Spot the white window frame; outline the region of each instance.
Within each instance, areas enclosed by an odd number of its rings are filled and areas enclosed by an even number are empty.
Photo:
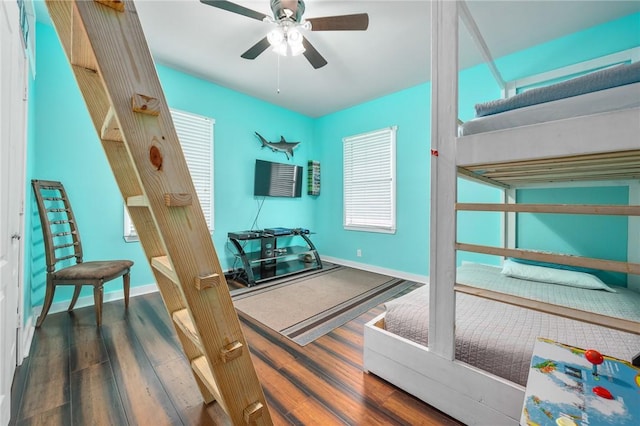
[[[343,225],[345,230],[352,230],[385,233],[396,233],[396,141],[397,125],[377,130],[343,138]]]
[[[214,140],[214,130],[215,120],[208,117],[174,109],[170,110],[175,129],[181,144],[186,161],[210,232],[214,232],[214,158],[213,154]],[[125,204],[124,209],[124,238],[126,242],[139,241],[138,235]]]

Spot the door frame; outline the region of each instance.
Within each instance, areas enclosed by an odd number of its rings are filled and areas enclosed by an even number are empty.
[[[0,50],[4,71],[0,71],[5,105],[0,110],[3,115],[0,120],[5,128],[3,135],[9,139],[2,154],[7,156],[2,163],[9,166],[3,169],[1,178],[9,184],[3,188],[9,193],[3,194],[2,201],[9,200],[6,221],[6,237],[9,242],[3,241],[7,246],[9,275],[10,279],[6,284],[8,289],[2,327],[3,343],[2,371],[3,383],[0,392],[3,397],[1,418],[3,422],[9,418],[11,406],[11,390],[16,368],[26,356],[30,343],[24,341],[23,315],[25,299],[24,288],[25,217],[26,167],[28,114],[29,62],[20,22],[20,13],[26,14],[26,9],[20,9],[17,2],[2,2],[0,14],[0,26],[2,33],[8,36]],[[31,26],[36,24],[31,19]],[[15,319],[11,317],[15,311]]]

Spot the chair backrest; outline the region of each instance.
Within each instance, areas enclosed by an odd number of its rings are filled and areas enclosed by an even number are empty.
[[[66,192],[61,182],[54,181],[32,180],[32,185],[37,203],[44,240],[47,268],[47,272],[54,272],[58,263],[74,258],[76,263],[82,263],[82,247],[76,221]]]

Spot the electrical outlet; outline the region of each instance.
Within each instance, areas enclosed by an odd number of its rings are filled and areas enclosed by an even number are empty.
[[[357,257],[361,257],[362,255],[362,251],[361,249],[357,249],[356,253]]]

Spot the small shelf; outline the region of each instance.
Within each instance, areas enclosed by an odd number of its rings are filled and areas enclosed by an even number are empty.
[[[228,235],[229,239],[234,245],[243,264],[243,268],[246,275],[246,284],[250,287],[266,281],[311,270],[322,269],[322,263],[315,247],[308,236],[308,231],[291,230],[291,232],[278,235],[269,232],[257,230],[259,231],[252,231],[230,232]],[[245,252],[244,245],[247,240],[260,240],[260,251]],[[278,238],[286,238],[286,246],[278,247]],[[294,240],[302,240],[307,244],[304,246],[290,243]]]
[[[271,261],[280,259],[286,257],[297,256],[313,252],[309,247],[297,246],[288,246],[290,247],[285,247],[279,250],[285,250],[280,252],[275,252],[273,256],[267,257],[263,257],[262,252],[254,252],[246,253],[247,259],[250,263],[258,262]]]
[[[257,284],[274,279],[296,274],[307,271],[319,269],[317,262],[307,263],[297,259],[295,260],[281,261],[271,264],[262,265],[253,267],[253,271],[254,283]]]

